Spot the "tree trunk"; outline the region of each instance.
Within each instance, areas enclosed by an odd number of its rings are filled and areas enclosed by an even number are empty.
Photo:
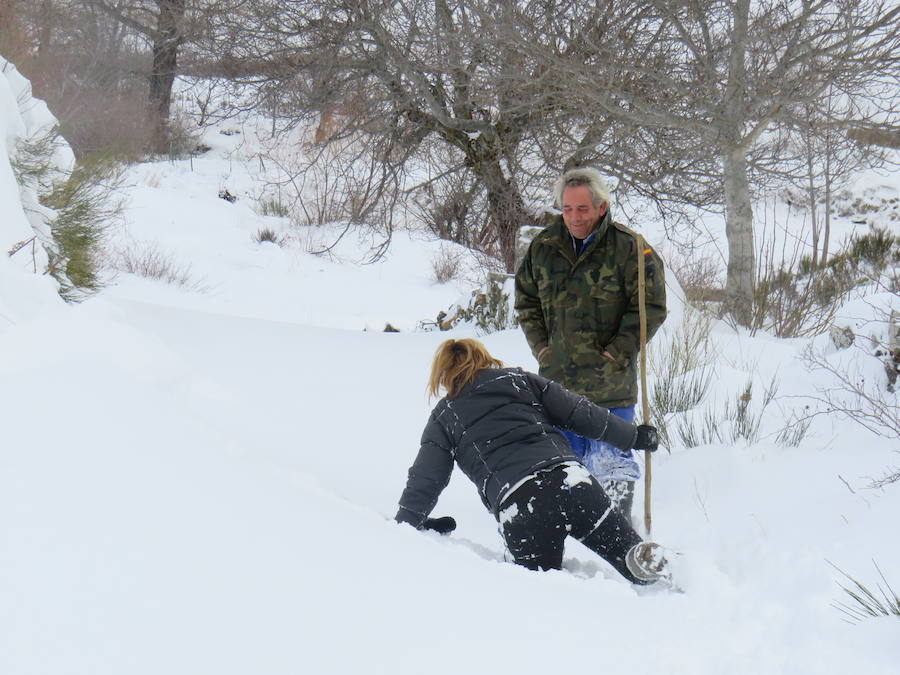
[[[725,310],[732,315],[739,325],[748,326],[750,321],[755,269],[755,254],[753,238],[753,218],[749,186],[747,161],[742,147],[732,149],[723,156],[725,198],[726,202],[726,233],[729,251],[725,295]]]
[[[807,165],[808,175],[808,194],[811,224],[812,252],[811,269],[814,270],[818,267],[818,262],[820,231],[817,207],[817,196],[815,182],[815,168],[812,160],[812,156],[808,155]]]
[[[815,165],[814,131],[813,114],[809,106],[805,106],[806,124],[803,135],[805,146],[807,171],[808,195],[811,225],[812,249],[811,272],[815,270],[818,266],[820,230],[817,207],[817,193],[815,181],[816,174]]]
[[[507,272],[515,273],[516,244],[520,227],[530,224],[533,219],[527,213],[520,193],[512,180],[504,175],[499,159],[493,159],[476,163],[473,168],[476,174],[483,182],[487,191],[488,215],[495,231],[497,244]]]
[[[150,78],[149,100],[155,129],[154,142],[156,151],[162,151],[168,146],[168,124],[171,106],[172,90],[177,70],[178,51],[183,39],[179,24],[185,12],[185,0],[157,0],[159,11],[152,49],[153,60]]]
[[[830,153],[826,157],[825,179],[824,200],[824,207],[825,211],[824,218],[824,231],[821,255],[820,259],[823,265],[827,263],[829,250],[829,244],[831,224],[832,192],[832,182]]]

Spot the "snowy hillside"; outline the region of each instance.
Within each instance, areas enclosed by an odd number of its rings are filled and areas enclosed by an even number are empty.
[[[430,407],[423,391],[433,349],[449,334],[416,329],[472,290],[467,274],[445,285],[433,281],[432,261],[443,245],[416,233],[397,232],[387,257],[362,265],[369,239],[348,235],[330,258],[308,252],[335,239],[341,228],[295,228],[285,219],[257,215],[251,142],[212,127],[203,139],[213,150],[192,160],[139,164],[126,174],[124,219],[109,239],[111,284],[80,305],[65,305],[31,289],[47,281],[0,263],[0,426],[0,672],[4,675],[275,675],[293,673],[539,673],[589,670],[661,675],[896,673],[900,650],[896,617],[848,624],[831,604],[847,601],[836,566],[874,587],[879,580],[873,558],[896,590],[900,584],[900,543],[895,535],[900,486],[866,487],[897,462],[898,439],[877,436],[837,415],[818,415],[796,448],[778,443],[777,432],[829,382],[827,373],[807,371],[800,356],[809,341],[745,336],[717,323],[710,332],[714,382],[707,398],[711,409],[740,395],[749,377],[754,384],[754,407],[773,376],[780,382],[755,443],[710,443],[658,452],[654,464],[654,538],[677,552],[674,569],[684,594],[631,586],[587,550],[571,542],[561,572],[532,573],[505,562],[495,523],[464,476],[455,475],[434,514],[456,516],[459,528],[448,537],[418,532],[391,520]],[[490,350],[509,364],[536,367],[520,331],[511,330],[483,337]],[[143,259],[155,251],[177,275],[174,284],[121,271],[123,259]],[[3,250],[17,236],[8,225],[16,187],[1,174]],[[669,289],[672,312],[658,345],[676,333],[684,309],[675,286]],[[12,104],[6,94],[0,138],[10,138]],[[844,322],[862,316],[869,306],[860,300],[844,309]],[[267,226],[286,239],[283,246],[255,240]],[[829,359],[848,359],[824,338],[814,341]],[[217,196],[224,188],[239,198],[233,204]],[[388,321],[402,332],[381,332]],[[475,335],[463,326],[453,336]]]

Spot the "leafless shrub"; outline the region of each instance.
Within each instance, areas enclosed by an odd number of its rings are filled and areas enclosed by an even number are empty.
[[[432,261],[435,281],[439,283],[446,283],[457,277],[460,272],[461,257],[460,252],[450,247],[442,245]]]
[[[156,148],[163,150],[166,157],[171,160],[187,159],[207,151],[209,147],[201,143],[200,136],[200,130],[185,116],[176,112],[170,116],[162,128],[157,130]]]
[[[110,264],[114,269],[150,279],[158,280],[190,291],[201,292],[205,290],[203,284],[193,279],[190,264],[184,265],[175,262],[173,256],[165,254],[154,244],[142,244],[116,250],[111,259]]]
[[[146,109],[146,95],[137,89],[127,89],[110,95],[103,91],[80,92],[63,103],[60,111],[62,132],[78,156],[99,152],[110,152],[128,162],[138,161],[149,149],[154,131],[154,125]]]
[[[877,479],[875,479],[867,486],[872,489],[879,489],[891,484],[900,482],[900,470],[896,467],[892,467],[886,471],[884,475]]]
[[[718,259],[711,256],[670,258],[667,265],[675,276],[684,292],[686,301],[699,308],[706,308],[712,303],[721,303],[724,299],[724,288],[721,283],[722,275],[722,264]]]
[[[886,382],[873,381],[857,370],[849,370],[843,365],[835,365],[822,353],[809,344],[804,352],[803,358],[807,368],[823,371],[831,375],[835,384],[817,390],[809,398],[823,407],[809,414],[813,416],[824,414],[842,414],[877,435],[896,438],[900,437],[900,407],[897,400],[897,393],[889,388]],[[861,349],[855,345],[850,349]]]
[[[886,130],[853,128],[848,131],[847,136],[849,139],[864,145],[874,145],[887,148],[900,149],[900,129]]]
[[[786,338],[812,336],[826,332],[832,324],[837,310],[843,298],[854,285],[843,275],[818,274],[798,277],[787,268],[766,269],[758,279],[752,295],[749,327],[752,334],[761,329],[769,331],[776,336]]]
[[[452,162],[452,157],[434,151],[432,161],[436,163],[431,169],[437,175],[412,189],[409,207],[415,220],[424,224],[427,229],[441,239],[454,242],[470,248],[480,250],[489,240],[489,227],[485,221],[481,186],[470,176],[464,173],[445,175],[437,162],[443,160]]]
[[[359,135],[341,143],[333,142],[324,148],[302,143],[287,155],[276,148],[264,157],[265,161],[273,162],[281,172],[282,178],[274,184],[280,192],[290,191],[296,201],[292,219],[297,226],[309,226],[345,222],[390,225],[390,207],[396,196],[393,178],[371,151],[365,138]]]

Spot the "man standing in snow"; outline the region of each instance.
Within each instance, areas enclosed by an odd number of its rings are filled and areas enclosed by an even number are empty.
[[[562,215],[533,239],[516,275],[516,308],[521,325],[542,374],[632,423],[637,396],[636,367],[640,343],[640,326],[638,288],[638,254],[645,256],[647,336],[649,340],[666,317],[664,271],[662,261],[648,245],[639,253],[636,233],[611,219],[609,211],[610,193],[600,173],[592,168],[577,168],[562,174],[553,191]],[[634,487],[639,471],[630,453],[625,454],[605,444],[566,432],[575,453],[579,455],[626,517],[630,519]]]

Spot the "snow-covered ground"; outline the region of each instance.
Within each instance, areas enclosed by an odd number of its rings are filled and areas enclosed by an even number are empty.
[[[896,617],[847,624],[832,604],[847,601],[837,567],[874,586],[879,580],[873,558],[895,588],[900,587],[900,545],[896,533],[900,486],[865,487],[897,462],[898,439],[876,436],[836,415],[816,417],[799,447],[784,447],[775,441],[776,430],[829,381],[807,372],[799,358],[808,341],[742,336],[719,324],[712,329],[716,380],[708,397],[710,407],[735,398],[752,376],[755,400],[776,373],[780,396],[766,410],[759,442],[673,448],[654,457],[654,538],[677,552],[674,567],[684,594],[632,587],[578,543],[570,543],[563,572],[532,573],[505,562],[496,526],[465,477],[455,474],[434,515],[454,515],[460,526],[450,537],[418,532],[391,521],[430,406],[423,391],[431,354],[448,333],[415,330],[470,290],[466,281],[436,284],[430,264],[442,244],[399,231],[387,256],[375,265],[358,264],[367,246],[350,235],[332,258],[309,254],[309,241],[328,242],[341,228],[292,228],[286,220],[256,215],[241,148],[211,128],[206,137],[213,151],[192,161],[142,164],[128,171],[124,220],[110,235],[109,251],[160,252],[187,280],[180,286],[120,272],[105,290],[78,306],[57,302],[40,279],[0,259],[0,627],[0,672],[4,675],[272,675],[294,673],[531,673],[591,671],[710,674],[897,673],[900,656]],[[509,364],[536,367],[520,332],[512,330],[483,337],[490,350]],[[289,237],[284,247],[253,240],[264,226]],[[683,309],[673,286],[668,334],[675,330]],[[844,356],[820,338],[816,344],[836,360]],[[222,188],[240,196],[234,204],[217,197]],[[4,210],[3,249],[12,237]],[[16,188],[1,184],[5,207]],[[457,328],[452,336],[474,335],[472,328]],[[381,332],[388,321],[402,332]]]

